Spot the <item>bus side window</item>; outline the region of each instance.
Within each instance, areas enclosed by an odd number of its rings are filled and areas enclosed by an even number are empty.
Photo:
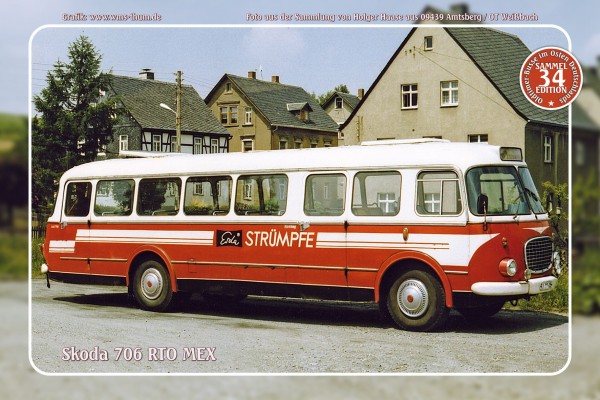
[[[286,175],[281,174],[275,175],[252,175],[240,176],[237,181],[235,207],[235,213],[238,215],[281,215],[285,214],[287,203],[288,179]]]
[[[452,171],[428,171],[419,173],[417,180],[417,213],[421,215],[456,215],[461,213],[462,209],[458,179],[456,173]]]
[[[97,182],[96,195],[94,209],[94,214],[98,216],[112,216],[117,215],[122,216],[126,216],[130,215],[132,211],[133,193],[135,184],[133,180],[106,180]]]
[[[66,193],[65,206],[64,212],[66,216],[82,217],[88,216],[90,209],[90,205],[92,188],[92,184],[89,182],[72,182],[67,185]]]
[[[344,174],[319,174],[308,176],[305,185],[304,211],[307,216],[338,216],[343,214],[345,206],[346,178]]]
[[[230,208],[231,190],[232,179],[228,176],[217,176],[215,177],[190,177],[186,182],[186,187],[184,205],[184,213],[187,215],[224,215],[228,213]]]
[[[177,178],[150,178],[140,180],[137,208],[138,215],[147,216],[176,215],[179,210],[179,204],[181,188],[181,179]]]
[[[392,171],[374,171],[372,172],[360,172],[356,174],[354,178],[352,204],[352,214],[359,216],[392,216],[397,215],[399,211],[401,180],[400,172]]]

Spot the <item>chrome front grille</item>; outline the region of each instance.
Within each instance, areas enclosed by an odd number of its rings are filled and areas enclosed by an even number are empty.
[[[532,239],[527,242],[525,246],[525,254],[526,266],[535,273],[540,273],[548,270],[551,266],[553,247],[552,238],[545,236],[541,236]]]

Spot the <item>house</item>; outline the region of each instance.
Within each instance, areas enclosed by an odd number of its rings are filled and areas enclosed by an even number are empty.
[[[347,93],[336,91],[332,93],[322,106],[326,113],[339,125],[343,124],[356,107],[364,95],[364,89],[358,89],[358,96]]]
[[[256,78],[256,72],[250,71],[247,78],[226,73],[205,98],[205,102],[220,122],[231,133],[230,152],[243,151],[336,146],[338,126],[330,117],[303,88],[279,83],[279,76],[272,77],[271,81],[264,81]]]
[[[107,158],[117,157],[121,151],[176,152],[176,83],[154,80],[154,74],[149,70],[145,70],[140,74],[141,78],[113,75],[111,81],[111,95],[117,96],[125,112],[113,129],[114,141],[107,146]],[[181,152],[192,154],[223,153],[228,151],[229,134],[216,119],[193,86],[183,84],[181,90]],[[165,109],[165,104],[171,109]]]
[[[358,106],[340,128],[345,144],[357,144],[364,141],[397,138],[441,138],[453,141],[486,142],[497,145],[520,147],[536,183],[541,188],[541,182],[548,181],[555,183],[568,181],[568,109],[549,111],[538,108],[529,102],[522,93],[518,77],[523,62],[531,52],[517,36],[493,29],[478,27],[437,27],[430,25],[423,25],[412,29],[371,86]]]

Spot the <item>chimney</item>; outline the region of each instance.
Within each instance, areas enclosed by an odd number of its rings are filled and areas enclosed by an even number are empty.
[[[273,83],[280,83],[280,81],[279,76],[275,75],[273,75],[271,81]]]
[[[256,79],[256,71],[248,71],[248,78],[252,79]]]
[[[469,12],[469,5],[466,3],[458,3],[450,6],[450,14],[458,15],[459,14],[468,14]]]
[[[364,96],[364,88],[359,88],[358,91],[358,97],[361,101]]]
[[[144,68],[139,74],[140,78],[150,80],[154,80],[154,72],[149,68]]]

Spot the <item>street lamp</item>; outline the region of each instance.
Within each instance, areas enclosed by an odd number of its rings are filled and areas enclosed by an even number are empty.
[[[180,153],[181,151],[181,118],[180,113],[179,113],[175,111],[166,104],[164,103],[160,103],[159,105],[160,107],[168,110],[174,113],[176,117],[176,152]]]

